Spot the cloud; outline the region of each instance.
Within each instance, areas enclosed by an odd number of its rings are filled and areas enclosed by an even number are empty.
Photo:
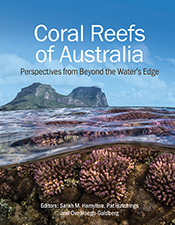
[[[158,106],[162,107],[163,106],[170,107],[174,106],[175,98],[175,89],[171,89],[165,88],[164,90],[160,90],[159,88],[149,91],[151,90],[147,88],[145,89],[132,88],[127,88],[123,89],[121,88],[115,91],[117,92],[111,92],[109,95],[108,101],[110,105],[119,106]]]
[[[24,58],[19,57],[15,54],[11,54],[3,53],[1,54],[0,55],[0,73],[1,77],[5,78],[4,79],[9,76],[13,76],[14,74],[18,74],[19,72],[19,68],[24,67],[29,67],[30,65],[30,63],[23,59]]]
[[[139,88],[144,89],[144,88],[153,89],[160,89],[162,90],[166,88],[166,84],[165,81],[159,79],[158,75],[154,77],[152,77],[148,75],[125,75],[121,75],[117,78],[121,80],[130,86]]]
[[[160,79],[158,74],[157,76],[153,77],[150,75],[138,75],[137,71],[136,74],[137,75],[118,75],[112,76],[112,78],[117,79],[122,81],[124,85],[128,85],[132,87],[141,88],[141,89],[146,88],[152,89],[156,88],[156,89],[158,88],[162,90],[166,88],[166,84],[165,81]],[[120,63],[119,66],[116,67],[113,63],[107,62],[109,63],[105,63],[105,67],[117,70],[117,68],[131,69],[135,69],[137,68],[136,66],[134,67],[129,66],[127,63]],[[148,68],[149,70],[149,67]]]
[[[122,62],[122,58],[121,56],[121,61],[118,65],[118,63],[114,63],[113,65],[118,66],[123,63],[124,64],[126,64],[127,62],[128,54],[129,56],[128,49],[129,49],[128,46],[130,46],[131,55],[131,59],[134,54],[132,53],[133,51],[138,49],[142,51],[143,53],[143,62],[141,63],[142,65],[145,64],[149,65],[154,66],[155,64],[151,58],[151,54],[149,49],[145,43],[134,43],[130,44],[124,44],[122,46],[120,45],[113,45],[113,49],[118,49],[120,52],[122,57],[123,53],[123,46],[125,45],[126,47],[126,52],[125,50],[126,58],[126,63]],[[130,63],[128,63],[128,67],[130,65],[132,65],[137,66],[141,64],[139,63],[135,63],[133,62],[132,64],[132,59]]]
[[[154,57],[159,61],[160,61],[162,65],[164,61],[165,66],[164,64],[165,69],[166,68],[168,69],[166,70],[170,72],[169,73],[174,75],[175,71],[175,58],[163,58],[159,56]],[[175,84],[175,82],[171,82],[174,84]]]
[[[174,67],[175,65],[175,59],[173,58],[163,58],[159,56],[154,57],[160,61],[166,61],[171,63],[171,65],[172,63]]]
[[[154,66],[156,64],[152,61],[151,56],[151,54],[149,48],[143,43],[138,44],[134,45],[134,47],[142,50],[143,54],[143,63]]]
[[[137,75],[129,76],[131,75],[123,76],[125,75],[106,76],[102,76],[100,80],[99,77],[92,76],[68,75],[58,75],[48,76],[40,75],[36,76],[28,75],[20,75],[20,68],[31,69],[41,69],[45,68],[58,69],[63,69],[64,65],[57,60],[53,60],[49,63],[48,61],[42,64],[38,63],[32,64],[24,59],[20,57],[15,54],[10,54],[4,53],[0,55],[0,85],[1,89],[0,96],[0,106],[12,100],[20,90],[22,88],[31,84],[35,82],[39,82],[47,84],[51,84],[54,89],[59,93],[65,95],[70,93],[72,89],[78,86],[97,86],[103,88],[107,96],[110,105],[131,105],[164,106],[173,106],[175,101],[175,89],[168,87],[164,80],[161,80],[159,76],[152,77],[145,75]],[[127,69],[132,67],[133,65],[124,63],[114,64],[110,62],[106,62],[105,64],[100,64],[96,63],[92,64],[87,64],[87,67],[82,65],[81,66],[86,69],[108,68],[115,69],[118,67]],[[75,65],[70,64],[65,67],[71,69],[77,69]],[[170,62],[175,64],[175,60],[169,58],[169,62]],[[115,83],[119,85],[116,86],[114,84],[114,88],[109,88]],[[160,58],[159,58],[159,60],[165,60]]]
[[[22,84],[26,84],[29,82],[33,82],[37,81],[53,83],[60,86],[72,86],[86,85],[84,86],[93,85],[99,86],[101,87],[105,85],[101,82],[94,82],[90,77],[71,75],[39,75],[35,76],[31,75],[20,74],[20,70],[21,68],[28,69],[42,69],[46,68],[57,69],[62,69],[65,67],[57,60],[52,60],[52,62],[50,62],[46,61],[45,63],[41,64],[40,63],[32,64],[24,59],[20,57],[15,54],[11,54],[3,53],[4,54],[0,54],[0,85],[11,85]],[[73,65],[69,65],[65,68],[71,69],[72,70],[77,68],[72,66]]]
[[[24,59],[14,54],[1,53],[0,56],[0,81],[1,91],[3,98],[0,95],[0,105],[4,104],[11,100],[15,97],[16,93],[20,91],[20,89],[31,84],[35,82],[39,82],[49,84],[51,84],[59,93],[62,89],[64,93],[66,89],[70,91],[74,88],[78,86],[97,86],[102,88],[104,85],[101,81],[94,81],[91,77],[72,75],[40,75],[36,76],[30,75],[20,74],[20,68],[31,69],[42,69],[46,68],[57,69],[63,69],[64,67],[58,60],[52,60],[52,62],[46,62],[42,64],[38,63],[32,64]],[[76,67],[69,65],[65,68],[72,69],[76,69]]]

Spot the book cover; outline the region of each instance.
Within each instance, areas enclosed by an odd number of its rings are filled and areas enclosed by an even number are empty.
[[[112,225],[171,225],[175,224],[175,157],[174,153],[175,137],[175,111],[174,107],[175,97],[175,77],[174,37],[175,5],[174,1],[163,2],[151,1],[122,1],[118,0],[60,1],[42,1],[0,0],[0,7],[0,164],[0,218],[1,224],[27,224],[90,225],[95,224]]]

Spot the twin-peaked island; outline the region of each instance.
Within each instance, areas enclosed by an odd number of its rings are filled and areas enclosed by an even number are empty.
[[[12,101],[0,107],[1,110],[12,110],[29,109],[48,108],[71,107],[91,107],[108,106],[107,100],[105,95],[101,90],[100,88],[96,87],[78,87],[74,89],[71,93],[66,96],[58,93],[51,87],[51,85],[44,84],[38,83],[33,83],[33,84],[27,87],[23,88],[22,89]]]

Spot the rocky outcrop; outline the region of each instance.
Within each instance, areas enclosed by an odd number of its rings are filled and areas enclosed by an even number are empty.
[[[87,107],[88,106],[92,106],[94,107],[103,106],[108,106],[107,100],[105,95],[101,90],[100,88],[96,87],[80,87],[76,88],[68,95],[74,99],[77,99],[85,103]]]
[[[48,108],[71,107],[91,107],[108,106],[106,97],[104,93],[102,92],[100,88],[96,87],[80,87],[76,88],[68,95],[67,96],[57,93],[50,85],[38,83],[33,83],[33,84],[27,87],[21,89],[21,90],[13,100],[9,103],[5,105],[0,108],[2,110],[12,110],[25,109]]]

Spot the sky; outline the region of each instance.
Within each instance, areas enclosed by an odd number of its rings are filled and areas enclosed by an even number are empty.
[[[30,85],[35,82],[40,82],[44,84],[50,84],[58,93],[66,95],[70,93],[73,89],[79,86],[99,86],[106,95],[109,106],[141,106],[164,107],[175,107],[175,46],[174,42],[175,30],[175,0],[164,1],[160,1],[158,5],[156,0],[141,1],[119,0],[90,0],[86,1],[74,0],[57,1],[59,0],[42,1],[0,0],[0,105],[4,105],[12,100],[22,88]],[[57,69],[78,70],[78,75],[32,75],[20,74],[21,68],[32,70]],[[129,70],[141,70],[142,74],[138,76],[138,72],[134,75],[105,75],[105,69],[114,70],[122,68]],[[91,70],[103,70],[103,75],[79,75],[80,68]],[[143,74],[143,68],[160,71],[158,75],[154,76]],[[143,53],[143,60],[133,60],[134,51],[139,50]],[[131,61],[123,60],[123,45],[126,49],[126,57],[129,49],[131,53]],[[92,57],[87,58],[85,53],[86,51],[93,52],[94,62],[89,62]],[[116,55],[116,49],[120,54],[120,60],[118,55],[113,57],[113,61],[111,60],[112,50]],[[83,59],[79,62],[73,59],[73,53],[79,60],[82,54]],[[99,60],[96,54],[97,47],[103,52],[99,54]],[[38,25],[42,25],[38,30],[37,34],[38,40],[35,35],[35,30]],[[95,26],[94,31],[94,42],[92,39],[92,27]],[[81,40],[81,26],[83,26],[83,40]],[[70,55],[70,58],[67,51],[62,52],[66,45]],[[106,61],[102,53],[109,50],[106,54]],[[99,33],[100,29],[104,29],[101,34],[101,41]],[[62,53],[65,56],[60,61]],[[130,32],[131,25],[134,30]],[[61,36],[61,31],[65,30]],[[53,51],[49,53],[49,48]],[[77,36],[74,35],[77,30]],[[39,41],[45,38],[45,41]]]

